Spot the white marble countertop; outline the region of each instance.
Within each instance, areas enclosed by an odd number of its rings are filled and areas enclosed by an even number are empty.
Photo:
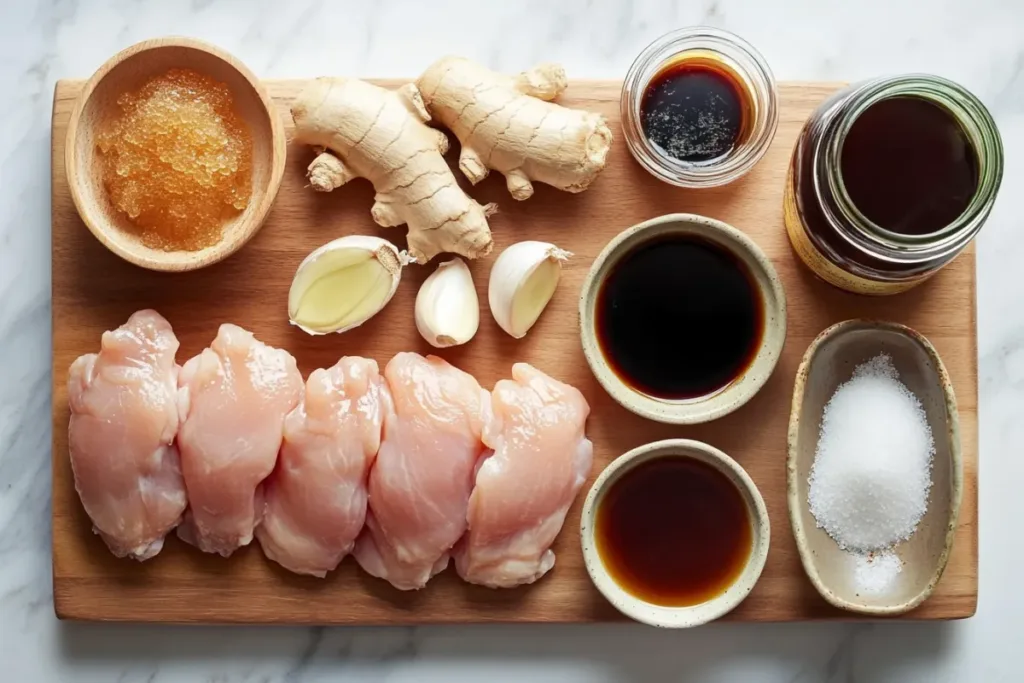
[[[0,11],[0,84],[13,98],[0,108],[0,662],[3,681],[301,682],[348,680],[427,681],[835,681],[1023,681],[1024,594],[1018,588],[1024,554],[1016,485],[1024,476],[1024,312],[1019,258],[1024,259],[1024,62],[1024,4],[1018,0],[824,0],[750,1],[522,0],[517,2],[272,0],[234,1],[25,0],[4,2]],[[716,625],[681,634],[636,626],[304,629],[298,628],[183,628],[60,623],[54,618],[50,584],[50,350],[49,125],[53,85],[58,78],[86,77],[113,52],[139,40],[164,34],[185,34],[217,42],[266,78],[331,73],[409,77],[443,52],[461,53],[503,70],[517,71],[539,60],[561,60],[572,77],[621,77],[638,50],[664,30],[702,22],[739,32],[762,50],[780,79],[849,79],[922,69],[965,83],[989,105],[1002,131],[1008,160],[1001,197],[978,242],[981,454],[981,594],[977,617],[959,623],[824,625]]]

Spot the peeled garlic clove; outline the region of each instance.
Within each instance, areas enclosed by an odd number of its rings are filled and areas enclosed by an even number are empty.
[[[442,263],[425,281],[418,292],[415,304],[415,318],[417,329],[426,341],[435,347],[442,348],[466,343],[476,334],[479,323],[479,303],[470,270],[462,259],[456,258]]]
[[[346,331],[360,325],[380,311],[390,300],[398,287],[403,267],[409,259],[389,242],[378,237],[353,235],[334,240],[320,247],[308,255],[298,267],[289,292],[288,309],[290,322],[312,335]]]
[[[488,294],[489,305],[494,318],[502,329],[515,338],[522,338],[535,323],[553,295],[560,278],[562,262],[568,259],[572,254],[549,243],[534,241],[525,241],[511,245],[502,252],[495,262],[490,275]]]

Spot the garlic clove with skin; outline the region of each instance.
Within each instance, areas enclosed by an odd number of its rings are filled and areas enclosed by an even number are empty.
[[[374,236],[349,235],[332,241],[311,252],[297,268],[289,293],[288,308],[289,321],[311,335],[343,332],[359,326],[384,308],[394,294],[400,281],[402,269],[410,259],[388,241]]]
[[[505,249],[496,260],[491,271],[488,290],[488,301],[493,316],[500,327],[514,338],[522,338],[536,322],[552,297],[559,281],[562,263],[573,255],[549,243],[536,241],[524,241],[512,245]]]
[[[464,344],[476,334],[479,324],[479,301],[469,268],[460,257],[444,262],[424,281],[417,294],[415,305],[415,320],[417,329],[423,338],[434,347],[441,348]]]

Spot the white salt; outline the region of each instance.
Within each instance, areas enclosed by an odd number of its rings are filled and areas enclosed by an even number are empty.
[[[883,550],[912,536],[926,510],[931,482],[930,474],[934,448],[932,434],[920,402],[900,381],[890,355],[881,354],[855,368],[851,379],[838,387],[824,410],[816,452],[809,479],[809,508],[816,521],[842,548],[863,552]]]
[[[853,563],[853,579],[858,594],[878,595],[886,592],[893,587],[897,576],[901,573],[903,565],[896,553],[890,550],[868,553],[848,553]]]

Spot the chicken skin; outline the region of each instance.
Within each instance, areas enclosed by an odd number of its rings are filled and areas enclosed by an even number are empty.
[[[361,567],[370,574],[385,579],[401,590],[419,589],[448,564],[451,549],[466,530],[466,514],[476,464],[484,449],[480,438],[490,398],[473,377],[436,357],[423,357],[414,353],[399,353],[389,362],[384,371],[394,403],[385,412],[381,447],[369,478],[369,507],[365,528],[353,552]]]
[[[335,568],[352,549],[365,521],[367,502],[367,476],[380,446],[383,415],[390,402],[390,394],[375,361],[358,357],[344,357],[331,368],[315,370],[306,382],[304,396],[284,420],[284,438],[277,465],[265,484],[266,511],[262,524],[256,528],[256,536],[267,557],[293,572],[322,577]]]
[[[483,430],[483,441],[493,452],[479,465],[468,509],[468,532],[454,552],[456,570],[465,581],[495,588],[511,587],[536,581],[554,566],[555,556],[550,546],[561,529],[567,512],[591,470],[593,447],[583,432],[590,408],[579,390],[555,380],[525,363],[517,363],[512,368],[513,380],[499,380],[491,395],[492,414]]]
[[[144,310],[134,313],[123,326],[103,334],[99,353],[80,356],[69,368],[68,389],[70,409],[69,448],[76,489],[96,531],[114,555],[143,561],[160,553],[165,535],[179,524],[188,501],[175,440],[179,425],[176,396],[179,368],[174,359],[179,345],[169,323],[155,311]]]
[[[263,517],[264,503],[261,484],[274,468],[282,441],[284,418],[298,403],[303,383],[294,358],[286,351],[268,346],[254,338],[251,333],[235,325],[223,324],[211,346],[185,363],[179,376],[178,405],[182,422],[178,438],[182,467],[190,505],[178,533],[180,538],[204,551],[228,556],[236,549],[251,542],[254,530]]]

